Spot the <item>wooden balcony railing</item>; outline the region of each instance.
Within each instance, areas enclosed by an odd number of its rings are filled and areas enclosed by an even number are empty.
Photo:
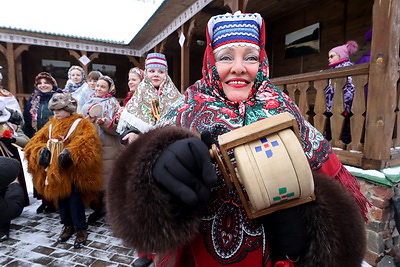
[[[400,116],[397,116],[399,109],[398,104],[391,115],[396,118],[394,121],[388,120],[383,122],[392,124],[393,132],[385,138],[392,138],[392,146],[388,148],[390,155],[390,159],[375,159],[366,158],[364,153],[366,149],[364,140],[366,135],[367,105],[365,91],[369,78],[369,63],[365,63],[348,67],[320,71],[282,77],[271,79],[272,83],[277,86],[291,97],[296,103],[308,121],[322,133],[326,135],[327,118],[326,113],[325,94],[324,90],[328,84],[330,78],[335,91],[332,107],[332,116],[330,117],[331,135],[331,143],[336,153],[341,161],[346,164],[361,167],[378,168],[400,165],[400,120]],[[352,76],[352,82],[356,87],[351,111],[352,115],[350,119],[350,128],[351,142],[346,144],[341,141],[345,117],[341,115],[344,110],[343,92],[342,88],[347,82],[347,76]],[[16,94],[19,102],[22,108],[31,94]],[[397,90],[396,94],[398,99],[399,86],[397,84]],[[376,99],[371,99],[368,101],[373,101]]]
[[[327,86],[330,78],[335,91],[332,107],[332,116],[330,117],[331,133],[332,138],[330,141],[335,150],[335,152],[343,163],[355,166],[362,167],[365,161],[364,154],[364,140],[366,128],[366,113],[367,105],[365,88],[368,84],[369,74],[369,63],[365,63],[348,67],[320,71],[271,79],[272,83],[277,86],[291,97],[296,103],[308,121],[322,133],[326,136],[327,117],[326,112],[325,94],[324,90]],[[343,92],[342,88],[347,82],[347,76],[352,76],[352,81],[355,86],[355,93],[351,111],[350,126],[351,142],[346,144],[341,141],[345,117],[341,114],[344,110]],[[393,144],[390,150],[391,157],[389,161],[377,165],[377,167],[398,165],[400,158],[399,138],[400,128],[396,121],[392,121],[394,132],[389,138],[393,139]],[[398,113],[398,108],[392,111]]]

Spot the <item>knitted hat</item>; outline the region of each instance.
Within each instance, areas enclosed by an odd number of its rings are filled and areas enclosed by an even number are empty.
[[[12,181],[16,179],[20,171],[20,165],[19,161],[13,158],[6,157],[0,156],[0,189],[3,189],[9,185]]]
[[[240,45],[249,45],[259,49],[260,41],[260,31],[262,24],[262,17],[257,13],[248,14],[238,11],[233,14],[228,13],[224,15],[219,15],[211,17],[207,25],[209,34],[211,38],[212,47],[215,52],[227,46]]]
[[[0,123],[7,122],[9,119],[11,115],[11,113],[7,110],[5,106],[5,102],[1,99],[0,100]]]
[[[350,54],[354,54],[358,49],[358,44],[354,41],[348,41],[346,44],[332,48],[329,52],[334,52],[338,54],[340,60],[348,60]]]
[[[52,111],[61,109],[67,111],[71,113],[75,113],[77,109],[77,103],[76,99],[72,97],[73,96],[69,93],[54,93],[48,104],[48,108]]]
[[[34,86],[36,87],[39,82],[41,79],[45,79],[52,85],[57,87],[58,86],[56,81],[52,75],[50,73],[46,72],[40,72],[35,78]]]
[[[149,68],[153,68],[168,69],[168,67],[165,55],[160,53],[149,53],[147,56],[145,64],[145,68],[147,69]]]

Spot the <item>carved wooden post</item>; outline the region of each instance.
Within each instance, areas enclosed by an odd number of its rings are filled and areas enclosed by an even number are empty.
[[[387,1],[375,0],[373,8],[373,32],[371,48],[371,54],[370,71],[368,87],[367,113],[366,122],[365,147],[365,167],[380,168],[385,166],[378,166],[380,161],[388,160],[390,157],[390,150],[392,143],[392,136],[394,128],[396,101],[397,97],[396,84],[399,76],[398,71],[399,44],[400,34],[398,23],[400,14],[400,0]]]
[[[23,87],[22,68],[22,64],[20,55],[25,51],[29,49],[30,45],[24,44],[22,44],[17,47],[14,52],[14,57],[16,64],[15,68],[16,72],[16,84],[17,84],[16,88],[16,92],[19,93],[24,93]]]
[[[6,51],[6,55],[8,67],[8,88],[7,88],[11,93],[15,95],[17,93],[16,86],[15,66],[15,61],[14,54],[13,43],[8,43],[6,45],[7,47]]]
[[[195,22],[192,18],[191,20],[187,22],[182,25],[180,31],[178,31],[179,37],[183,34],[185,38],[185,39],[181,47],[181,78],[180,91],[183,93],[189,85],[190,63],[190,43],[194,27],[195,27]]]

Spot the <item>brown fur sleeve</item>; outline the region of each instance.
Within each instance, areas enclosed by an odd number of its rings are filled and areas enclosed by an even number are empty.
[[[341,266],[346,267],[361,266],[366,248],[366,243],[365,222],[361,213],[354,199],[340,183],[321,174],[314,174],[315,190],[316,200],[310,203],[298,206],[300,212],[308,226],[308,231],[311,238],[309,249],[303,261],[295,266],[317,266],[334,267]]]
[[[164,191],[152,180],[152,167],[158,157],[167,146],[179,140],[198,135],[181,127],[169,126],[156,129],[142,135],[134,142],[126,147],[119,156],[116,161],[112,176],[107,186],[106,197],[108,220],[116,236],[124,240],[127,245],[143,252],[153,252],[162,253],[175,250],[190,241],[198,230],[199,220],[196,209],[188,209],[177,204],[172,195]]]

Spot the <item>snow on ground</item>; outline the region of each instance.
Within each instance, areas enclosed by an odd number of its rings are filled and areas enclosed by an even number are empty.
[[[38,248],[37,247],[38,245],[43,246],[47,246],[54,241],[61,230],[61,226],[59,222],[58,214],[51,214],[46,222],[35,225],[35,230],[30,233],[23,233],[23,237],[20,238],[24,241],[24,244],[23,252],[19,257],[31,263],[35,262],[35,257],[40,259],[43,255],[30,251]],[[90,232],[89,239],[102,244],[107,244],[107,247],[99,250],[94,249],[93,255],[96,255],[96,260],[107,262],[107,266],[111,266],[110,263],[116,263],[109,259],[112,258],[114,260],[115,256],[110,248],[123,247],[122,240],[112,237],[111,231],[106,226],[88,228]],[[37,199],[33,197],[33,190],[32,177],[27,171],[27,165],[25,160],[23,164],[26,182],[30,200],[30,205],[25,208],[22,216],[13,220],[13,224],[25,225],[33,224],[28,220],[36,216],[36,208],[41,204]],[[51,255],[55,260],[62,255],[62,265],[74,262],[76,264],[80,252],[71,253],[55,250]],[[10,236],[18,239],[19,235],[16,231],[12,230]],[[133,259],[136,257],[136,253],[132,251],[127,252]],[[361,267],[373,267],[364,261]],[[7,253],[0,248],[0,254]],[[23,160],[23,152],[20,150],[20,155]],[[73,244],[73,240],[70,240],[69,243]],[[49,228],[53,228],[53,231],[49,231]]]

